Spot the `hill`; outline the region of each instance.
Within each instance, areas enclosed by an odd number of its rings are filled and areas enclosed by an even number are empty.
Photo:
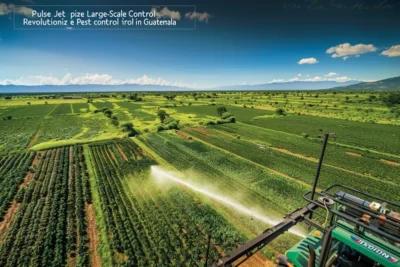
[[[237,85],[218,87],[212,89],[220,91],[229,90],[234,90],[234,91],[238,90],[242,91],[243,90],[259,91],[266,90],[315,90],[328,89],[340,86],[344,86],[353,85],[359,83],[359,81],[352,80],[347,82],[325,81],[314,82],[306,81],[282,82],[271,83],[251,85]]]
[[[400,90],[400,75],[399,77],[395,77],[374,82],[366,82],[347,86],[341,87],[332,88],[332,89],[345,90],[354,90],[358,91],[367,90]]]
[[[328,89],[340,86],[341,85],[352,85],[360,81],[350,81],[342,83],[331,81],[310,82],[302,81],[297,81],[295,82],[269,83],[265,84],[249,85],[237,85],[208,88],[196,89],[184,87],[172,86],[148,85],[131,84],[111,85],[98,85],[94,84],[84,85],[40,85],[36,86],[14,85],[0,85],[0,94],[9,93],[42,93],[85,92],[101,92],[136,91],[151,91],[155,92],[160,91],[191,91],[195,90],[216,91],[247,91],[290,90],[315,90]]]

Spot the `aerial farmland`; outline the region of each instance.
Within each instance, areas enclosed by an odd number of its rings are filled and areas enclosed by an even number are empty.
[[[303,205],[302,195],[311,188],[321,148],[323,133],[331,134],[322,168],[319,187],[323,188],[335,183],[352,186],[357,185],[360,190],[380,196],[384,191],[393,201],[400,202],[400,126],[399,111],[387,101],[395,92],[357,91],[327,91],[256,92],[86,93],[68,99],[59,94],[35,95],[2,95],[0,102],[0,266],[131,266],[205,266],[247,241],[277,222],[287,213]],[[248,261],[249,266],[270,262],[301,239],[304,229],[300,226],[275,240]]]

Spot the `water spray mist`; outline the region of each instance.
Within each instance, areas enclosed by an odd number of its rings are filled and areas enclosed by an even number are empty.
[[[155,177],[163,179],[167,179],[183,185],[210,198],[214,199],[226,205],[231,207],[240,212],[251,216],[252,217],[264,222],[270,225],[275,225],[281,222],[276,217],[275,219],[263,215],[253,211],[244,206],[218,194],[213,193],[205,189],[200,188],[186,181],[184,181],[170,173],[164,170],[157,166],[151,166],[152,173]],[[300,237],[305,237],[304,233],[296,229],[293,228],[288,231]]]

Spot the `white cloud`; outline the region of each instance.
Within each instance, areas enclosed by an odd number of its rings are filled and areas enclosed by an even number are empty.
[[[400,55],[400,45],[396,45],[382,52],[381,55],[387,56],[390,57],[399,57]]]
[[[205,85],[199,85],[195,83],[187,83],[170,81],[162,78],[152,78],[146,75],[135,79],[114,79],[111,75],[105,74],[86,74],[82,76],[73,77],[71,73],[67,73],[66,75],[60,78],[51,75],[42,75],[23,77],[13,80],[10,79],[0,80],[0,85],[25,85],[29,86],[42,85],[88,85],[90,84],[105,85],[137,84],[144,85],[177,86],[178,87],[205,88]]]
[[[199,12],[189,12],[185,14],[185,18],[192,20],[199,20],[197,21],[208,23],[209,19],[213,16],[206,12],[201,13]]]
[[[377,51],[377,49],[374,45],[370,44],[366,45],[367,44],[358,44],[353,46],[349,43],[343,43],[345,44],[340,44],[336,46],[329,48],[326,52],[327,54],[331,54],[332,59],[333,58],[338,58],[342,57],[344,61],[345,60],[352,56],[357,57],[358,57],[362,54],[373,52]]]
[[[332,72],[329,73],[324,76],[327,77],[331,77],[336,76],[339,74]]]
[[[170,19],[179,20],[181,19],[181,16],[179,11],[174,11],[170,10],[166,7],[163,8],[159,10],[157,10],[159,9],[154,7],[153,9],[152,7],[152,11],[155,11],[156,18],[166,18]]]
[[[301,59],[298,63],[299,65],[306,64],[315,64],[320,63],[316,60],[318,59],[311,57],[313,58],[305,58]]]
[[[296,76],[301,77],[303,75],[300,73]]]
[[[16,14],[24,15],[29,17],[32,16],[32,9],[24,6],[15,6],[14,4],[10,3],[11,4],[0,3],[0,16],[5,15],[7,15],[13,12]]]
[[[335,75],[330,76],[324,75],[324,77],[318,76],[302,79],[298,77],[296,77],[288,79],[273,79],[272,81],[266,82],[269,83],[275,83],[294,82],[315,82],[330,81],[341,82],[345,82],[353,80],[357,80],[356,79],[352,79],[346,76],[338,76],[335,72]],[[311,75],[308,75],[305,77],[309,77]],[[338,77],[334,77],[334,76],[336,76]]]

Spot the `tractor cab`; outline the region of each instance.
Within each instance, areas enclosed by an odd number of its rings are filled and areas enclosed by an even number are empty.
[[[317,214],[318,218],[313,222],[323,220],[322,224],[314,224],[315,229],[308,236],[286,252],[287,259],[278,259],[278,266],[299,266],[351,267],[400,266],[400,218],[399,213],[393,212],[387,206],[398,208],[398,204],[394,203],[382,204],[365,200],[366,197],[376,199],[377,197],[366,194],[354,189],[347,187],[332,194],[328,191],[342,186],[335,185],[320,193],[317,201],[310,199],[305,193],[305,199],[312,203],[316,203],[325,210],[325,214]]]

